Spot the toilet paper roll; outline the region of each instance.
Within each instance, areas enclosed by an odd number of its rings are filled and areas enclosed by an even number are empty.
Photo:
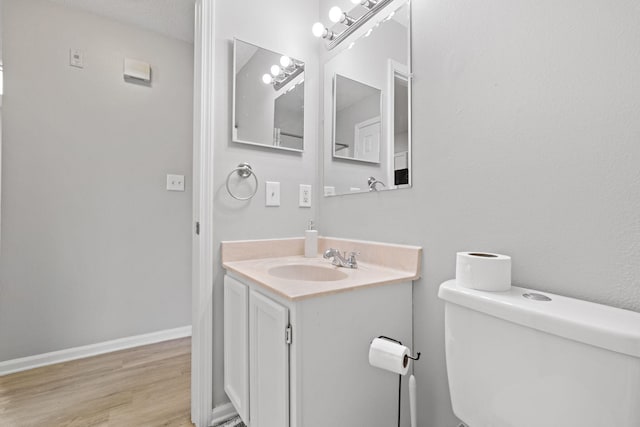
[[[370,346],[369,355],[369,361],[370,365],[398,374],[404,375],[408,372],[409,362],[408,356],[410,353],[408,348],[395,342],[382,338],[375,338]]]
[[[511,257],[499,254],[480,252],[457,252],[456,273],[456,280],[459,285],[469,288],[486,291],[508,291],[511,287]]]

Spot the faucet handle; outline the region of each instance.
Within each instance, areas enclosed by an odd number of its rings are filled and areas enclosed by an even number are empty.
[[[352,251],[349,253],[348,260],[349,264],[351,264],[351,266],[357,266],[357,261],[356,256],[360,255],[360,252],[356,251]]]

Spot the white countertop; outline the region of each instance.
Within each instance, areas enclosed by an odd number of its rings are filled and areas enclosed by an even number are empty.
[[[312,258],[307,258],[299,256],[292,256],[228,262],[223,263],[224,268],[239,276],[253,281],[271,291],[291,300],[298,300],[352,290],[365,287],[385,285],[410,281],[420,277],[415,272],[403,271],[361,262],[356,269],[333,266],[330,261],[320,257]],[[339,270],[348,276],[344,279],[329,281],[318,281],[281,278],[270,274],[269,270],[274,267],[294,264],[314,265]]]
[[[252,281],[277,294],[294,301],[303,299],[376,286],[412,281],[420,277],[421,247],[351,240],[326,238],[321,237],[319,246],[321,250],[330,245],[340,250],[355,250],[360,252],[357,269],[333,266],[330,260],[325,259],[320,255],[314,258],[306,258],[301,254],[303,239],[281,239],[227,242],[222,243],[222,264],[224,268],[238,276]],[[310,265],[339,270],[347,276],[343,279],[326,281],[291,279],[282,278],[269,273],[270,268],[286,265]]]

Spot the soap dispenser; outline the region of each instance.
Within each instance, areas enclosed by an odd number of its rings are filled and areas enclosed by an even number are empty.
[[[314,228],[313,220],[310,220],[309,223],[308,228],[305,232],[305,257],[312,258],[317,256],[318,244],[318,232]]]

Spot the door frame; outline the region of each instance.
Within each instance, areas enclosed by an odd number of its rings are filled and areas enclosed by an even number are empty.
[[[213,418],[213,296],[214,259],[213,220],[214,169],[213,136],[215,41],[215,0],[196,0],[195,7],[194,36],[194,106],[193,151],[193,221],[194,231],[192,237],[192,337],[191,368],[191,420],[198,427],[207,427]]]
[[[411,186],[411,149],[412,143],[411,120],[412,111],[411,110],[411,87],[412,81],[408,66],[388,58],[387,73],[386,124],[387,148],[389,154],[387,160],[387,168],[388,172],[387,181],[391,184],[391,188],[402,188]],[[394,142],[395,134],[395,110],[394,106],[395,100],[395,79],[397,75],[407,82],[408,98],[408,154],[408,158],[409,180],[408,184],[395,186],[395,168],[394,164],[395,152]]]

